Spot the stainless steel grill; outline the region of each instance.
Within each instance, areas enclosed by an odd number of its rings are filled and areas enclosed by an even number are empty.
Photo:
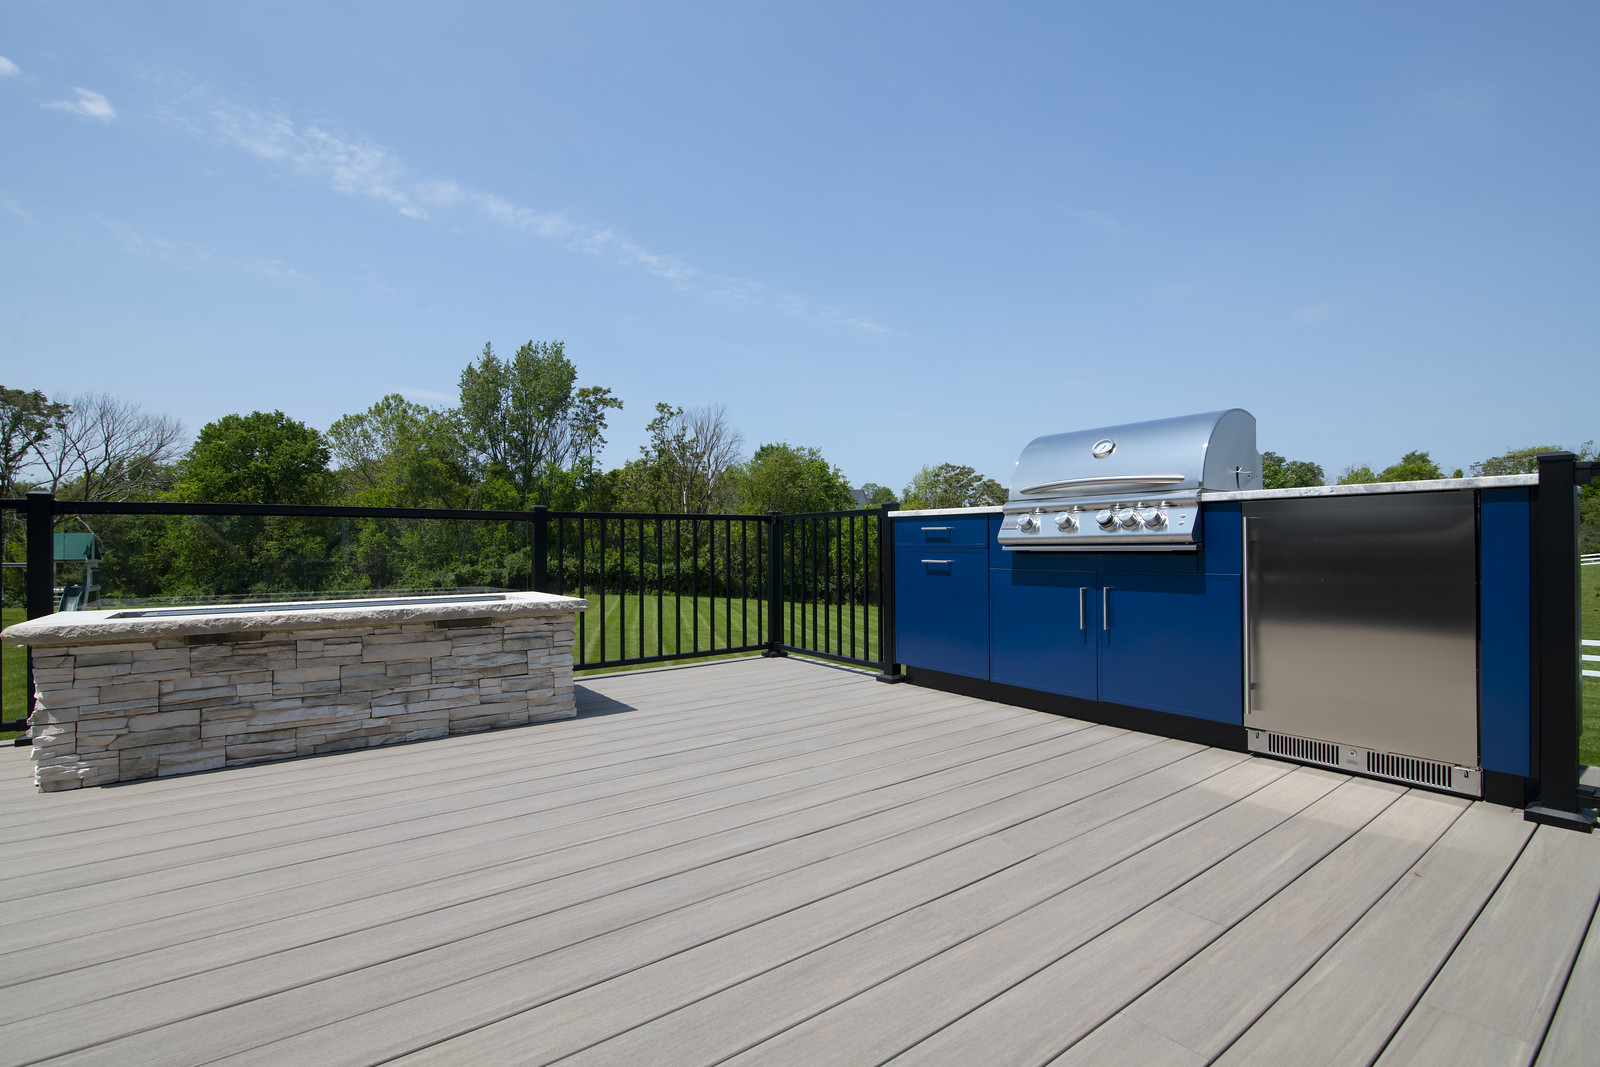
[[[1200,504],[1207,491],[1260,489],[1260,456],[1255,445],[1255,419],[1247,410],[1235,409],[1044,436],[1034,439],[1019,456],[998,538],[1004,549],[1028,551],[1118,550],[1177,551],[1196,549],[1202,538]]]

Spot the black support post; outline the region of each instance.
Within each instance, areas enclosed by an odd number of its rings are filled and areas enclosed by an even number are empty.
[[[531,509],[532,537],[532,583],[533,591],[548,592],[548,548],[549,544],[548,527],[548,508],[544,505],[533,505]]]
[[[766,512],[767,553],[768,571],[767,576],[768,598],[768,645],[761,655],[765,657],[783,657],[788,654],[785,650],[782,584],[782,538],[781,515],[777,510]]]
[[[881,660],[880,672],[875,679],[889,684],[907,681],[896,659],[894,602],[895,598],[895,557],[891,513],[899,509],[898,502],[891,501],[881,506],[878,517],[879,579],[880,592],[879,619],[879,644]]]
[[[31,619],[55,613],[54,584],[53,493],[45,490],[28,492],[26,499],[26,618]]]
[[[54,540],[54,496],[49,490],[29,491],[26,498],[26,565],[25,606],[26,618],[31,619],[53,614],[56,606],[54,594],[55,561]],[[34,687],[32,650],[28,648],[25,683],[25,718],[31,716]],[[31,737],[25,733],[13,740],[16,747],[25,747],[31,743]]]
[[[1591,832],[1595,823],[1595,810],[1579,806],[1579,739],[1581,727],[1580,623],[1578,535],[1580,486],[1593,480],[1596,462],[1579,463],[1571,452],[1544,453],[1538,457],[1538,485],[1535,497],[1533,542],[1534,652],[1533,700],[1539,797],[1525,809],[1525,817],[1531,821]]]

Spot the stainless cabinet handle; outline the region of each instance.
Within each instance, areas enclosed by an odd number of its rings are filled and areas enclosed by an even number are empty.
[[[1108,597],[1111,586],[1102,587],[1102,631],[1109,631],[1109,602]]]
[[[949,531],[953,530],[953,527],[947,526],[924,526],[920,529],[925,532],[936,531]]]
[[[954,561],[949,559],[924,559],[920,561],[925,564],[952,565]]]
[[[1085,599],[1086,587],[1079,587],[1078,607],[1079,609],[1079,627],[1081,632],[1086,629],[1085,622]]]

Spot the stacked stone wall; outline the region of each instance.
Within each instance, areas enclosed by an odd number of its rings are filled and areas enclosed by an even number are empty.
[[[575,716],[572,674],[573,614],[555,614],[258,633],[208,634],[129,643],[34,648],[35,689],[31,728],[36,784],[44,791],[177,774],[518,725]]]

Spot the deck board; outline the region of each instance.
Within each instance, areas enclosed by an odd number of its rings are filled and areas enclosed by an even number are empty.
[[[576,720],[95,790],[33,793],[24,750],[0,750],[1,848],[0,1063],[385,1062],[838,1063],[1273,1062],[1530,1059],[1559,1064],[1593,1048],[1600,979],[1600,840],[1529,824],[1506,809],[903,685],[813,662],[753,659],[583,678]]]

